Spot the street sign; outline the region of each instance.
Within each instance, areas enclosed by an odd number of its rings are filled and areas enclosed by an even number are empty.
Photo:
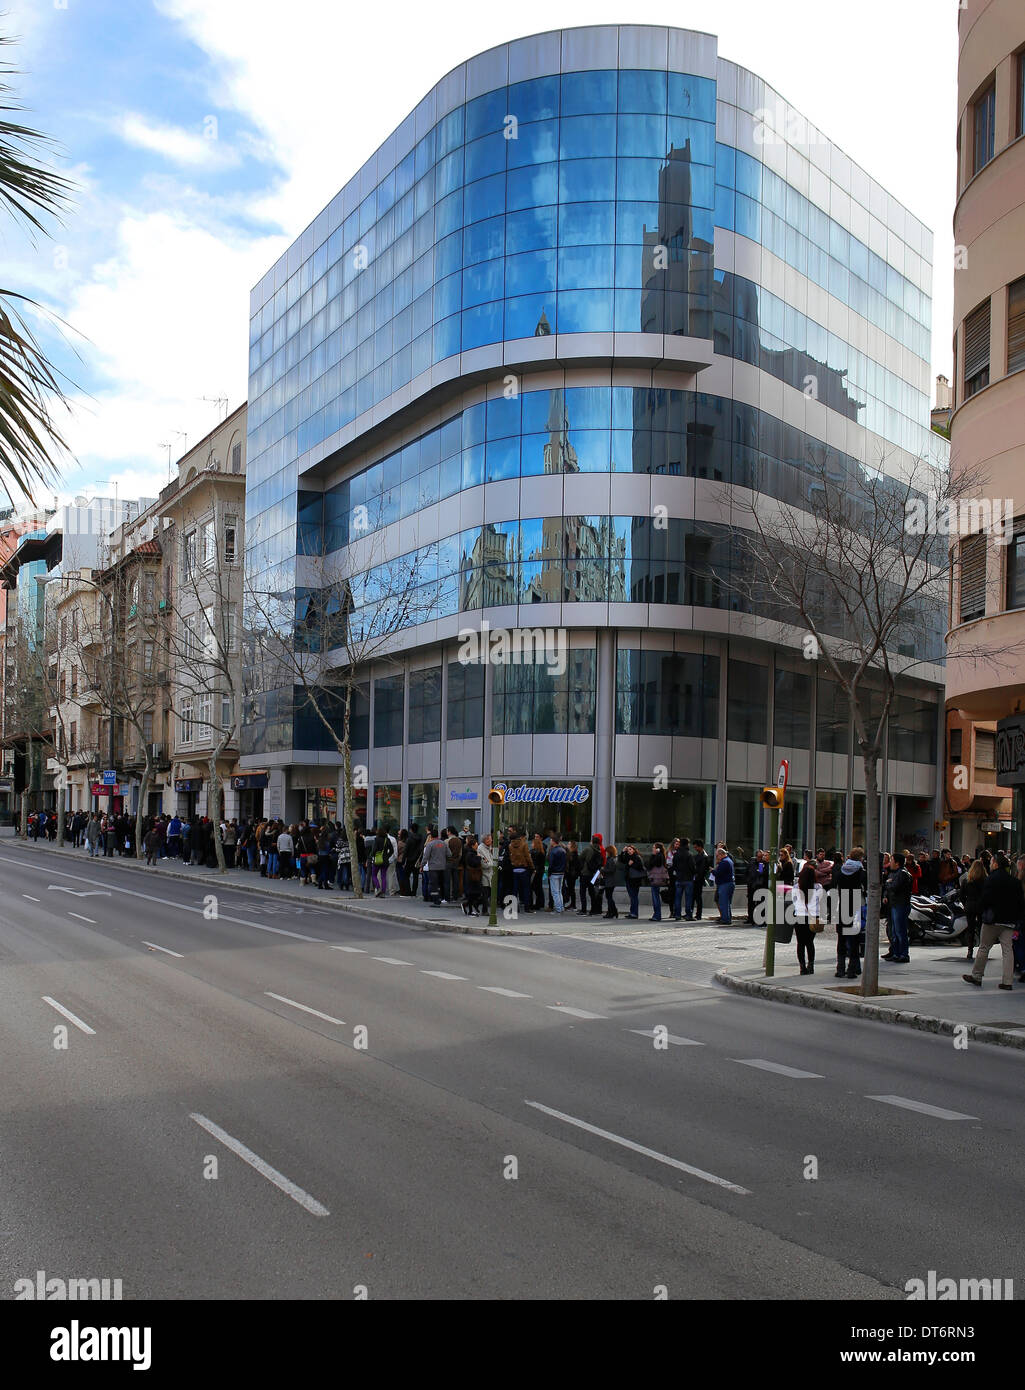
[[[118,776],[116,770],[103,770],[101,780],[104,785],[112,785],[118,783]]]
[[[786,759],[781,759],[778,772],[777,785],[784,793],[787,785],[789,772],[789,761]]]

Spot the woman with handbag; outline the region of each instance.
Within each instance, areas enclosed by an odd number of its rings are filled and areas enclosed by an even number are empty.
[[[669,873],[664,846],[659,842],[655,842],[648,862],[647,871],[648,880],[651,890],[653,914],[649,921],[662,921],[661,909],[662,905],[661,893],[663,888],[667,886],[669,881]]]

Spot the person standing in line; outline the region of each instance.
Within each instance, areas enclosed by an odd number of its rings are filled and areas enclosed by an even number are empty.
[[[696,838],[693,843],[694,872],[693,885],[693,920],[701,920],[703,908],[703,892],[711,865],[711,861],[704,848],[704,841]],[[692,920],[689,912],[685,920]]]
[[[862,923],[862,907],[866,900],[868,883],[864,862],[865,856],[863,847],[855,846],[840,868],[837,902],[838,908],[836,926],[838,942],[836,976],[857,979],[861,975],[860,954]]]
[[[424,851],[424,861],[428,872],[430,889],[430,900],[434,906],[447,905],[447,900],[442,897],[447,879],[447,871],[451,862],[451,854],[445,839],[439,838],[429,838]]]
[[[617,851],[614,845],[609,845],[605,850],[605,860],[602,870],[602,884],[606,900],[607,909],[603,916],[607,918],[618,918],[619,914],[614,900],[615,882],[617,871]]]
[[[975,945],[979,941],[982,922],[982,897],[987,875],[980,859],[976,860],[969,869],[965,877],[962,889],[962,898],[967,920],[966,936],[967,952],[966,960],[970,962],[974,960]]]
[[[735,880],[734,863],[725,846],[717,848],[714,875],[716,894],[720,912],[719,925],[732,925],[731,905],[735,889]]]
[[[497,869],[497,865],[492,836],[489,832],[477,846],[477,850],[481,863],[481,882],[482,896],[485,903],[490,906],[492,874]]]
[[[635,920],[639,918],[639,892],[646,876],[644,863],[635,846],[629,843],[619,857],[623,870],[629,902],[629,910],[628,917]]]
[[[101,826],[98,813],[93,812],[86,829],[86,840],[90,857],[96,857],[100,849],[102,836]]]
[[[562,887],[568,860],[567,852],[561,843],[560,837],[553,830],[550,840],[547,858],[548,877],[554,911],[561,914],[564,909]]]
[[[1025,919],[1025,898],[1021,882],[1011,871],[1011,865],[1007,855],[999,850],[994,857],[995,867],[986,880],[983,888],[981,941],[971,973],[963,976],[965,982],[980,988],[991,948],[999,942],[1002,954],[1002,978],[998,988],[1011,991],[1014,974],[1013,936],[1018,923]]]
[[[673,881],[672,920],[682,921],[685,913],[687,920],[693,920],[694,896],[695,861],[688,837],[681,837],[674,852],[672,869]]]
[[[514,835],[510,830],[509,853],[516,893],[520,905],[525,913],[533,913],[531,897],[531,878],[534,868],[531,852],[524,834],[518,833]]]
[[[463,876],[463,911],[466,916],[481,916],[483,867],[476,837],[471,834],[468,838],[462,852]]]
[[[669,883],[669,873],[664,845],[656,840],[653,845],[647,868],[647,874],[652,900],[652,915],[650,921],[662,921],[662,891]]]
[[[579,852],[576,840],[571,840],[566,848],[567,858],[563,888],[564,910],[571,911],[576,907],[576,886],[581,874]]]
[[[531,883],[532,905],[535,911],[543,911],[545,907],[544,882],[544,875],[546,855],[541,835],[535,832],[530,849],[530,855],[532,867],[531,874]]]
[[[813,973],[815,957],[815,931],[813,927],[812,907],[815,891],[815,877],[814,860],[806,858],[797,875],[796,887],[792,893],[798,961],[801,974]]]
[[[904,865],[905,859],[904,853],[899,851],[891,855],[892,870],[885,882],[885,899],[891,914],[891,950],[881,958],[896,964],[909,964],[908,921],[911,902],[911,878]]]

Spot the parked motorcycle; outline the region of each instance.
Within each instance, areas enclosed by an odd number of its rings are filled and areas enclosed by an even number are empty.
[[[965,909],[958,893],[954,893],[942,898],[920,895],[912,895],[908,927],[909,941],[957,941],[967,928],[968,921]]]

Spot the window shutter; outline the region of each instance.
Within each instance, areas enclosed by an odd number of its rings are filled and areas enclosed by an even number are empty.
[[[1025,277],[1009,286],[1008,315],[1008,373],[1025,368]]]
[[[984,616],[986,607],[986,574],[987,540],[985,532],[962,540],[961,547],[960,613],[960,622],[966,622]]]
[[[989,384],[990,346],[990,301],[988,300],[969,315],[965,321],[964,371],[965,397],[970,396]]]
[[[996,733],[989,731],[975,730],[975,767],[982,769],[994,769],[996,765],[995,755]]]

